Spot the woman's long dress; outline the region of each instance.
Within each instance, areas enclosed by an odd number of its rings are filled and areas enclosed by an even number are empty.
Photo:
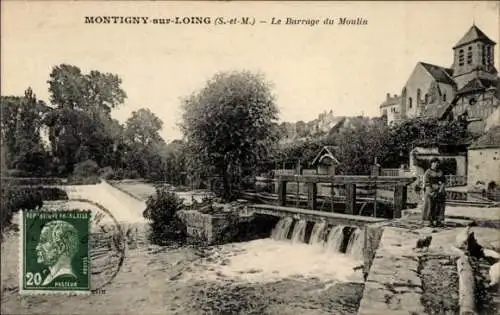
[[[445,180],[442,172],[438,170],[428,169],[424,175],[424,206],[422,218],[425,221],[436,221],[440,222],[444,221],[444,211],[446,195],[444,191],[439,192],[441,184],[444,184]]]

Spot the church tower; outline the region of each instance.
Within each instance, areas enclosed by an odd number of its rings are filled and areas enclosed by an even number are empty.
[[[460,89],[473,79],[497,80],[497,72],[494,65],[494,47],[496,43],[490,39],[474,24],[453,48],[454,52],[453,73],[453,79],[457,84],[457,88]]]

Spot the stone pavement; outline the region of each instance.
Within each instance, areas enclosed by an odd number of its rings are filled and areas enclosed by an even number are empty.
[[[365,284],[364,294],[357,314],[363,315],[374,314],[426,314],[421,299],[423,291],[419,267],[420,255],[441,257],[446,256],[454,257],[460,253],[452,248],[455,244],[457,235],[463,229],[450,226],[443,228],[434,228],[424,227],[416,222],[398,221],[394,225],[385,227]],[[414,250],[417,240],[428,235],[433,235],[431,245],[427,251],[421,252]],[[473,228],[479,230],[484,228]]]
[[[424,311],[424,306],[420,303],[422,292],[422,282],[418,274],[418,267],[419,263],[418,258],[412,249],[416,241],[420,237],[417,233],[406,229],[390,227],[386,227],[383,234],[366,282],[363,297],[358,312],[359,315],[378,314],[422,314]]]

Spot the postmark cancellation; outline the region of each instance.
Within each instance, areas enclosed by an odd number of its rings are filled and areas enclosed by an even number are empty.
[[[39,212],[31,211],[21,211],[21,230],[19,258],[19,286],[21,294],[89,294],[91,291],[89,234],[92,211],[72,211]]]

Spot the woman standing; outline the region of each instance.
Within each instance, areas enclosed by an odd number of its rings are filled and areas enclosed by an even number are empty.
[[[430,221],[430,226],[443,226],[444,222],[444,217],[446,197],[445,184],[445,178],[442,171],[438,169],[440,161],[437,157],[430,160],[430,168],[425,173],[423,178],[424,186],[424,206],[422,218],[425,224],[427,220]]]

